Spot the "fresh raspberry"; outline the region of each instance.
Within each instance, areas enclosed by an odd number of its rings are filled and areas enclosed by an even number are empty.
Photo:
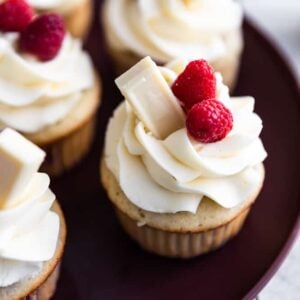
[[[0,4],[0,31],[9,32],[18,32],[22,31],[26,28],[33,18],[34,12],[31,6],[24,0],[7,0]]]
[[[182,104],[185,110],[188,111],[192,108],[193,105],[207,99],[212,99],[216,97],[216,80],[214,75],[214,71],[208,63],[204,60],[196,60],[189,63],[185,69],[178,77],[172,86],[172,91]]]
[[[233,126],[233,117],[230,111],[219,101],[212,99],[208,99],[194,105],[187,115],[186,125],[189,133],[193,138],[202,143],[210,143],[219,141],[226,137],[226,136],[231,130]]]
[[[20,40],[20,49],[23,51],[36,56],[36,57],[42,61],[48,61],[54,58],[57,54],[61,48],[65,33],[65,28],[63,19],[59,15],[53,14],[46,14],[38,17],[21,33]]]

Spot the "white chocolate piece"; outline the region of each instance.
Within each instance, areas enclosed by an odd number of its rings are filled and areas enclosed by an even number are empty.
[[[39,168],[45,157],[45,152],[29,141],[25,139],[22,135],[11,129],[8,128],[0,133],[0,207],[4,208],[11,207],[22,201],[21,196],[25,191],[30,181]]]
[[[143,122],[147,129],[151,131],[154,136],[160,139],[164,139],[169,135],[179,129],[184,127],[184,113],[179,103],[161,73],[159,69],[150,57],[146,57],[118,78],[115,81],[118,87],[125,98],[130,104],[133,110],[140,120]]]

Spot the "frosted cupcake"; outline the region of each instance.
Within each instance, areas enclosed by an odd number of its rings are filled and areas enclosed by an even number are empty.
[[[103,13],[104,28],[108,47],[119,71],[123,72],[147,55],[151,56],[156,62],[164,64],[175,58],[181,57],[190,60],[201,58],[205,59],[218,71],[222,73],[225,83],[231,88],[235,85],[243,43],[241,30],[242,16],[242,10],[239,4],[232,0],[171,0],[167,1],[155,0],[150,1],[138,0],[106,0]]]
[[[47,300],[54,294],[59,273],[59,266],[65,244],[66,228],[63,214],[49,187],[50,180],[47,174],[37,172],[45,156],[43,151],[16,132],[10,129],[6,129],[0,133],[0,296],[0,300],[25,299],[32,299]]]
[[[57,14],[46,14],[33,19],[22,32],[10,32],[7,28],[1,33],[1,25],[0,30],[0,128],[10,127],[16,129],[47,152],[47,158],[43,167],[50,175],[57,175],[70,168],[86,154],[90,147],[93,137],[96,114],[100,101],[100,81],[96,75],[89,55],[83,51],[81,42],[65,32],[63,21]]]
[[[254,97],[229,97],[228,88],[223,84],[221,74],[213,72],[210,66],[203,60],[192,61],[188,65],[182,60],[175,61],[163,67],[158,67],[148,56],[117,79],[116,83],[125,99],[114,112],[107,129],[104,153],[101,166],[101,179],[110,199],[115,207],[117,215],[126,232],[145,249],[154,253],[166,256],[187,258],[211,251],[221,246],[240,231],[247,216],[262,187],[264,179],[264,168],[262,163],[266,157],[266,152],[259,137],[262,127],[262,122],[258,115],[254,113]]]
[[[92,12],[92,0],[37,0],[28,0],[28,1],[38,13],[53,12],[62,15],[66,23],[66,26],[73,36],[78,37],[86,37],[89,30],[93,15]]]

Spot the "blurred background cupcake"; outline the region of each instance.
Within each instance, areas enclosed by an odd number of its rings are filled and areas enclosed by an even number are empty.
[[[33,17],[32,8],[23,0],[13,1],[9,0],[3,2],[0,6],[0,67],[0,128],[10,127],[20,132],[47,152],[47,158],[43,166],[44,170],[51,175],[58,175],[78,162],[89,150],[93,137],[96,114],[100,101],[100,81],[96,74],[90,56],[83,50],[81,41],[72,37],[66,30],[61,16],[51,13]]]
[[[32,5],[34,9],[40,13],[50,12],[54,12],[62,15],[66,23],[66,26],[73,36],[78,37],[85,37],[89,30],[91,24],[92,18],[92,10],[93,4],[92,0],[27,0]]]
[[[149,55],[157,62],[164,64],[174,58],[180,57],[189,60],[204,58],[218,71],[223,74],[224,82],[231,88],[235,85],[243,43],[241,28],[242,20],[242,9],[237,2],[230,0],[180,0],[162,1],[158,0],[148,1],[139,0],[135,1],[129,0],[106,0],[103,10],[103,25],[109,51],[115,62],[119,74],[123,72],[143,57]]]
[[[37,172],[45,157],[46,153],[12,129],[6,129],[0,133],[0,164],[1,168],[0,177],[0,273],[0,300],[25,299],[32,299],[47,300],[51,298],[55,291],[59,273],[60,264],[65,244],[66,234],[66,226],[64,217],[55,196],[49,188],[50,180],[48,174]]]

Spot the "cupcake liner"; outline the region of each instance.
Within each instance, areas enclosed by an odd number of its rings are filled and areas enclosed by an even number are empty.
[[[42,171],[47,173],[51,176],[57,176],[74,166],[78,161],[86,155],[89,150],[92,143],[95,132],[96,115],[93,117],[74,131],[60,139],[45,145],[39,145],[47,154],[44,164],[42,166]]]
[[[137,223],[122,212],[116,208],[116,213],[122,226],[129,236],[133,239],[143,248],[148,251],[162,256],[184,258],[190,258],[215,250],[223,245],[240,231],[250,210],[250,206],[237,215],[234,219],[223,225],[210,230],[190,233],[191,232],[170,232],[150,227],[146,225],[142,226],[138,226]]]
[[[60,264],[58,264],[54,271],[42,285],[32,293],[24,298],[24,300],[47,300],[51,299],[55,292],[58,279],[59,279],[60,271]]]

